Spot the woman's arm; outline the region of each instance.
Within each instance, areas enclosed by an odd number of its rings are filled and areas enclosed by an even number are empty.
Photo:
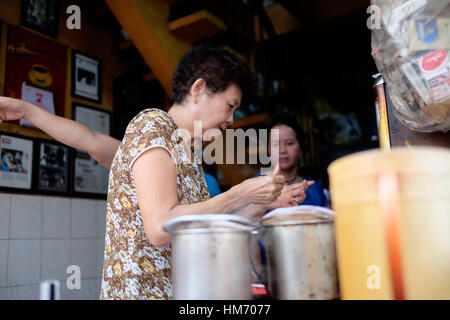
[[[52,114],[41,108],[29,104],[24,115],[24,119],[29,121],[37,127],[62,143],[74,148],[88,152],[94,159],[107,168],[110,168],[115,154],[120,142],[118,140],[103,134],[95,132],[78,122]]]
[[[236,209],[251,203],[256,207],[273,202],[279,195],[285,181],[282,175],[265,176],[249,179],[225,192],[205,201],[186,205],[178,205],[176,174],[176,168],[168,152],[161,148],[155,148],[146,152],[137,159],[132,168],[137,195],[145,231],[148,238],[155,246],[166,246],[170,241],[170,235],[162,230],[164,223],[173,218],[180,216],[192,214],[214,214],[229,213]],[[261,209],[260,213],[265,212]]]
[[[107,168],[110,168],[115,154],[120,142],[118,140],[106,135],[95,132],[83,125],[75,121],[52,114],[43,109],[22,100],[5,97],[0,97],[0,122],[3,120],[15,120],[23,118],[62,143],[74,148],[88,152],[94,159]]]

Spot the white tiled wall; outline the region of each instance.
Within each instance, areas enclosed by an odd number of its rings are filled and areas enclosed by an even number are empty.
[[[103,263],[104,237],[105,227],[106,201],[44,196],[19,195],[0,193],[0,299],[39,299],[39,285],[43,280],[55,279],[60,281],[60,291],[61,299],[98,299],[100,294],[101,275]],[[68,289],[66,285],[67,276],[66,270],[69,265],[76,265],[80,267],[81,275],[81,289]]]

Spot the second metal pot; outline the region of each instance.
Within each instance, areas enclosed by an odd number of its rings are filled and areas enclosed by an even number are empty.
[[[267,262],[267,272],[268,290],[275,299],[296,300],[336,299],[339,297],[334,232],[334,212],[326,208],[311,206],[299,206],[274,210],[263,218],[259,232],[264,245]]]

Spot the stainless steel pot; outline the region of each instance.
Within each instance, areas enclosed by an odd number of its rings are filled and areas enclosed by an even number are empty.
[[[172,265],[171,270],[174,299],[228,299],[235,300],[252,298],[251,287],[250,240],[252,230],[257,226],[249,220],[235,215],[217,214],[213,215],[192,215],[175,218],[167,222],[163,229],[171,234],[172,254]]]
[[[267,262],[267,272],[268,290],[275,299],[305,299],[309,300],[316,299],[335,299],[339,297],[334,232],[334,212],[326,208],[311,206],[298,206],[286,208],[277,209],[266,215],[262,220],[262,226],[259,231],[264,245]]]

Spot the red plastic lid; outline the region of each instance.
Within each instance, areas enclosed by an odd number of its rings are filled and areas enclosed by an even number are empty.
[[[255,295],[263,295],[267,294],[267,291],[264,285],[256,284],[252,284],[252,294]]]

